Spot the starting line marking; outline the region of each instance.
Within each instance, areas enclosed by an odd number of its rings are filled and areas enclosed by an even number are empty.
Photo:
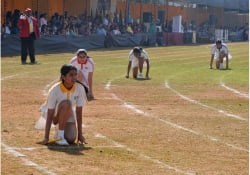
[[[19,152],[7,145],[2,142],[1,143],[2,147],[3,146],[7,153],[11,154],[12,155],[21,159],[21,161],[25,164],[23,165],[31,166],[44,173],[50,175],[57,175],[57,174],[51,171],[50,171],[46,168],[37,164],[30,160],[26,158],[25,157],[27,156]]]
[[[237,150],[243,151],[245,152],[249,152],[248,149],[243,148],[241,147],[235,146],[235,145],[224,142],[214,137],[207,135],[205,135],[201,133],[195,131],[184,127],[179,125],[166,120],[162,119],[157,116],[150,114],[147,113],[143,111],[138,109],[132,105],[125,102],[124,102],[120,99],[114,94],[112,93],[113,98],[120,101],[124,103],[123,106],[135,112],[136,113],[141,114],[143,116],[148,117],[159,120],[160,121],[177,129],[183,130],[187,132],[191,133],[195,135],[200,136],[204,138],[208,139],[214,142],[220,143],[224,145],[228,146]]]
[[[247,121],[247,119],[243,118],[240,116],[233,114],[227,112],[223,110],[217,109],[211,106],[206,105],[200,102],[187,97],[181,94],[177,91],[169,86],[168,82],[166,80],[165,83],[165,87],[169,89],[183,99],[192,103],[197,104],[206,108],[213,110],[229,117],[244,121]]]
[[[230,91],[240,96],[247,98],[249,98],[249,95],[245,93],[241,93],[241,92],[235,89],[231,88],[227,86],[222,82],[221,81],[220,85]]]
[[[145,155],[134,149],[132,149],[128,147],[127,146],[117,142],[112,139],[108,138],[108,137],[103,135],[99,133],[96,133],[96,135],[100,138],[102,138],[108,140],[110,142],[111,142],[117,147],[125,149],[125,150],[133,153],[139,157],[140,157],[145,160],[152,161],[152,162],[157,164],[165,168],[172,170],[176,171],[175,172],[187,175],[193,175],[197,174],[194,172],[190,172],[184,171],[180,169],[167,164],[163,162],[146,155]]]
[[[132,105],[129,104],[118,97],[113,93],[111,93],[113,99],[117,100],[123,103],[124,107],[125,107],[133,111],[138,114],[140,114],[143,116],[144,116],[156,119],[164,123],[173,127],[174,128],[186,131],[187,132],[197,135],[210,140],[214,142],[220,143],[227,146],[240,151],[249,152],[249,150],[241,147],[236,146],[232,144],[224,142],[214,137],[197,132],[191,129],[186,128],[182,126],[176,124],[160,118],[157,116],[150,114],[138,109]],[[165,86],[174,92],[178,95],[180,94],[181,96],[181,97],[185,97],[184,99],[194,103],[197,104],[210,108],[210,106],[205,105],[188,98],[182,95],[180,93],[170,87],[166,81]],[[110,87],[105,89],[110,90],[111,85],[111,81],[110,81],[106,84],[106,88],[108,84],[108,87]],[[221,112],[224,113],[223,109],[218,111],[218,110],[214,108],[214,110],[215,110],[221,113]]]
[[[120,148],[130,152],[145,160],[147,160],[159,165],[164,168],[166,168],[170,170],[174,170],[175,172],[187,175],[194,175],[197,173],[184,171],[180,169],[167,164],[163,162],[146,155],[145,155],[134,149],[132,149],[128,147],[127,146],[117,142],[112,139],[111,139],[104,135],[99,133],[95,133],[95,137],[102,139],[104,139],[112,143],[115,146],[91,146],[91,148]],[[47,147],[46,146],[38,147],[20,148],[10,147],[2,143],[2,145],[8,153],[10,153],[16,157],[19,157],[23,161],[25,165],[29,166],[33,166],[39,170],[49,175],[56,175],[56,174],[50,171],[45,168],[40,166],[30,160],[23,158],[27,156],[17,151],[15,151],[19,149],[23,150],[32,151],[36,149],[47,149]],[[67,147],[61,147],[61,149],[69,149],[68,145]]]

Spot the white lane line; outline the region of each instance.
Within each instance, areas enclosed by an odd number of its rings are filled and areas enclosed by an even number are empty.
[[[15,74],[3,77],[2,76],[0,80],[2,80],[0,81],[11,79],[15,77],[27,74],[40,72],[43,71],[52,70],[55,68],[50,68],[46,69],[38,70],[27,72],[23,72],[19,74]]]
[[[39,165],[32,161],[26,158],[25,157],[27,156],[19,152],[7,145],[2,142],[1,143],[2,147],[3,146],[7,153],[11,154],[12,155],[21,159],[21,161],[25,164],[23,165],[30,166],[31,166],[44,173],[50,175],[57,175],[57,174],[51,171],[44,167]]]
[[[164,168],[166,168],[175,171],[175,172],[187,175],[193,175],[197,174],[193,172],[184,171],[180,169],[167,164],[163,162],[146,155],[145,155],[134,149],[132,149],[128,147],[105,136],[99,133],[95,133],[95,137],[99,138],[104,139],[112,143],[115,146],[91,146],[91,148],[120,148],[130,152],[145,160],[147,160],[159,165]],[[49,175],[56,175],[56,174],[50,171],[43,167],[42,167],[35,163],[30,160],[23,158],[27,156],[15,150],[20,149],[30,151],[32,151],[36,149],[41,149],[48,148],[45,146],[41,147],[37,147],[21,148],[10,147],[3,143],[2,144],[2,145],[8,153],[10,153],[16,157],[18,157],[23,161],[25,165],[29,166],[33,166],[40,171],[41,171]],[[59,147],[62,149],[69,149],[69,147]]]
[[[14,78],[15,77],[21,75],[19,74],[16,74],[12,75],[1,78],[1,81]]]
[[[170,87],[167,81],[165,81],[165,87],[169,89],[173,92],[177,94],[180,97],[185,100],[190,102],[201,106],[215,111],[221,113],[226,116],[236,119],[244,121],[247,121],[247,119],[241,117],[241,116],[229,113],[223,110],[215,108],[211,106],[206,105],[198,101],[192,99],[183,95],[174,89]]]
[[[147,113],[143,111],[138,109],[132,105],[129,104],[118,97],[113,93],[111,93],[113,99],[117,100],[123,103],[124,107],[128,108],[129,109],[138,114],[140,114],[143,116],[144,116],[156,119],[164,123],[173,127],[174,128],[186,131],[187,132],[191,133],[195,135],[197,135],[210,140],[214,142],[220,143],[227,146],[232,148],[238,150],[246,152],[249,152],[249,150],[241,147],[236,146],[232,144],[224,142],[212,136],[206,135],[184,127],[171,122],[160,118],[160,117],[150,114]],[[108,84],[109,87],[111,87],[112,80],[110,80],[106,85]],[[169,83],[165,83],[165,86],[168,88],[172,88],[167,84]],[[187,99],[192,101],[190,102],[197,102],[190,99],[189,98]],[[179,94],[176,90],[175,92],[176,92]],[[110,90],[110,89],[111,88],[107,89]]]
[[[117,80],[115,79],[119,79],[126,76],[124,75],[116,77],[111,80],[110,80],[106,83],[105,88],[106,90],[110,90],[111,89],[111,85],[112,81]]]
[[[221,81],[220,85],[230,91],[240,96],[247,98],[249,98],[249,95],[246,93],[242,93],[239,91],[228,86],[227,86],[222,82]]]
[[[129,109],[138,114],[144,115],[144,116],[156,119],[160,121],[173,127],[174,128],[180,129],[194,134],[196,135],[200,135],[199,133],[189,129],[168,121],[160,118],[151,114],[149,114],[143,111],[138,109],[134,106],[130,104],[126,103],[128,102],[123,102],[124,107],[125,107]],[[116,99],[119,98],[114,94],[112,94],[112,96],[116,96],[115,100]],[[121,98],[120,101],[122,101]]]
[[[105,85],[105,89],[110,90],[111,85],[111,81],[110,81]]]
[[[7,153],[8,153],[16,157],[19,157],[26,166],[31,166],[44,173],[50,175],[57,175],[57,174],[53,172],[42,166],[41,166],[26,158],[25,157],[27,156],[17,151],[11,147],[2,142],[1,143],[2,147],[3,146]],[[17,74],[10,76],[5,77],[2,79],[0,80],[4,80],[13,78],[13,77],[29,73],[32,73],[30,72],[25,72],[27,73]],[[33,150],[33,148],[29,148],[26,150]]]
[[[220,140],[219,139],[212,136],[206,135],[204,134],[182,126],[171,122],[160,118],[161,117],[155,116],[157,115],[150,114],[138,109],[134,106],[125,102],[117,97],[116,95],[112,93],[113,98],[120,101],[121,102],[123,102],[123,106],[129,109],[138,114],[141,114],[143,116],[155,119],[160,121],[176,129],[179,129],[193,134],[209,140],[215,142],[225,145],[232,148],[240,151],[249,152],[249,150],[241,147],[236,146],[232,144],[227,143]]]
[[[99,133],[96,133],[96,135],[100,138],[102,138],[109,141],[110,142],[112,142],[116,147],[124,149],[127,151],[131,152],[136,155],[145,160],[147,160],[159,165],[163,167],[163,168],[167,168],[167,169],[175,171],[175,172],[187,175],[193,175],[197,174],[194,172],[190,172],[182,170],[176,167],[174,167],[170,165],[158,160],[146,155],[145,155],[134,149],[132,149],[123,144],[120,143],[115,141],[112,139]]]

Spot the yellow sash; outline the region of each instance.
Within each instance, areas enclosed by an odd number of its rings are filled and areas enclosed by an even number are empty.
[[[34,32],[33,27],[33,22],[31,17],[28,18],[29,24],[29,29],[30,33]]]

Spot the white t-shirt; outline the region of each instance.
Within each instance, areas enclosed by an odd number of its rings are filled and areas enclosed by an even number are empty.
[[[218,49],[216,46],[216,44],[213,44],[211,48],[211,54],[214,54],[214,59],[218,59],[219,57],[220,52],[225,52],[223,53],[228,54],[228,52],[229,52],[227,47],[226,44],[222,43],[221,48]]]
[[[71,89],[71,90],[66,89],[63,84],[64,83],[60,82],[56,84],[49,90],[49,93],[47,101],[47,108],[50,109],[54,109],[56,110],[55,114],[56,116],[58,104],[59,105],[63,100],[70,100],[72,105],[72,110],[75,111],[76,106],[77,107],[82,107],[86,105],[87,103],[86,94],[83,86],[78,83],[75,83]],[[74,113],[74,119],[76,116],[75,112]]]
[[[134,56],[133,50],[133,48],[130,52],[128,57],[129,61],[132,61],[132,68],[137,67],[138,67],[139,62],[138,58]],[[144,50],[142,50],[140,54],[140,58],[141,56],[144,60],[147,59],[148,59],[148,55],[146,51]]]
[[[47,25],[47,20],[43,17],[41,18],[40,19],[40,26]]]
[[[77,57],[78,56],[76,56],[72,58],[70,62],[70,64],[74,65],[77,69],[79,71],[83,74],[84,78],[81,82],[82,83],[88,87],[89,87],[88,76],[88,75],[90,72],[94,72],[94,62],[92,58],[88,57],[87,58],[87,62],[84,64],[79,63]]]
[[[143,60],[148,59],[148,54],[144,49],[143,51],[142,49],[141,54],[140,56],[144,58],[145,59]]]

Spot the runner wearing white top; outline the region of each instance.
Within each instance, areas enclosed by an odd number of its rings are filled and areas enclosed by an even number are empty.
[[[229,67],[229,60],[228,62],[229,58],[229,52],[228,47],[224,43],[222,44],[221,40],[217,40],[215,44],[212,45],[211,52],[210,69],[212,69],[213,61],[214,59],[216,62],[216,68],[219,69],[223,69],[223,60],[225,57],[226,63],[226,69],[230,68]]]
[[[87,94],[88,100],[92,100],[94,99],[93,90],[93,78],[94,66],[94,62],[92,58],[87,55],[87,51],[84,49],[79,49],[74,57],[70,60],[70,64],[74,65],[77,68],[78,72],[78,78],[77,78],[82,84],[88,88],[88,92]]]
[[[128,58],[129,61],[127,69],[127,75],[124,77],[129,78],[129,73],[132,66],[133,74],[133,78],[137,79],[136,78],[142,79],[143,77],[142,73],[143,67],[143,65],[144,61],[145,61],[147,65],[147,69],[145,78],[148,79],[149,79],[148,72],[149,74],[149,61],[147,52],[141,48],[137,47],[134,47],[130,52]],[[138,77],[137,77],[138,71],[139,68],[139,73]]]
[[[74,143],[76,139],[82,143],[87,143],[85,139],[82,134],[82,108],[86,105],[87,101],[85,91],[83,86],[76,82],[77,78],[77,69],[72,65],[63,65],[61,69],[61,82],[57,83],[50,89],[47,101],[47,114],[45,130],[45,135],[44,140],[37,143],[45,145],[49,143],[50,129],[53,121],[53,125],[59,125],[59,129],[57,132],[56,139],[58,139],[57,144],[62,145],[68,145]]]

